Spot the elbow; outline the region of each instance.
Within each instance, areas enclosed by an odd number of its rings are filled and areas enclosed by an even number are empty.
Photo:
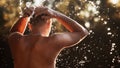
[[[82,34],[82,37],[85,37],[89,35],[89,34],[88,30],[84,28],[82,31],[79,32]]]
[[[89,34],[88,30],[84,30],[83,33],[85,36],[89,35]]]
[[[86,30],[84,30],[83,32],[82,30],[82,35],[80,41],[86,38],[89,34],[90,33]]]

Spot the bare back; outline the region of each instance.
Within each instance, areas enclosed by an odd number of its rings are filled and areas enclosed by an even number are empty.
[[[48,14],[47,18],[56,18],[69,32],[64,32],[52,35],[52,36],[49,36],[50,31],[51,31],[51,27],[52,23],[48,21],[43,25],[37,24],[36,25],[38,26],[32,25],[32,29],[31,34],[33,35],[29,35],[25,36],[24,33],[25,30],[27,25],[30,18],[29,16],[26,16],[19,19],[16,23],[12,28],[10,32],[11,34],[9,36],[9,42],[13,57],[14,57],[14,67],[17,68],[55,68],[55,60],[57,56],[61,50],[61,49],[66,47],[70,47],[78,43],[84,39],[88,34],[88,31],[82,26],[79,23],[72,19],[68,17],[63,14],[53,10],[44,8],[46,9],[42,11],[43,12],[45,12],[45,14]],[[38,15],[37,13],[37,8],[36,10],[36,14],[34,15]],[[44,36],[48,36],[50,37],[42,37]],[[34,35],[36,34],[41,34],[39,35]],[[30,7],[29,10],[31,12],[31,11]],[[38,10],[39,11],[40,13],[42,12]],[[39,9],[41,10],[43,8]],[[29,14],[29,11],[28,13],[27,15]],[[31,14],[33,13],[30,13],[30,16]]]
[[[54,68],[55,66],[55,60],[58,54],[61,49],[60,48],[56,48],[56,45],[52,44],[54,43],[52,39],[48,37],[34,36],[24,36],[20,39],[19,40],[18,45],[12,45],[11,48],[15,48],[16,49],[12,49],[12,51],[14,59],[14,64],[15,68]]]

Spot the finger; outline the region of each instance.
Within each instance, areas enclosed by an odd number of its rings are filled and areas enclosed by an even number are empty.
[[[33,11],[34,8],[32,7],[28,7],[30,8],[26,7],[23,12],[24,12],[25,15],[31,15]]]
[[[38,15],[45,16],[51,16],[48,12],[44,11],[43,12],[35,13],[35,17],[40,16]]]
[[[35,12],[37,13],[42,12],[47,10],[47,8],[43,7],[36,7]]]

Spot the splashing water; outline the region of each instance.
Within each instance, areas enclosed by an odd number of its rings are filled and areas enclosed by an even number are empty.
[[[96,5],[94,2],[90,1],[89,1],[85,3],[84,10],[83,9],[80,13],[80,15],[84,17],[84,19],[88,19],[90,17],[94,17],[94,16],[99,14],[98,8],[100,7],[98,7],[100,2],[96,1]]]
[[[34,0],[34,1],[33,5],[36,6],[42,6],[44,1],[46,0]]]
[[[81,11],[76,13],[78,14],[75,15],[82,17],[84,19],[85,23],[84,22],[85,27],[89,29],[91,27],[93,27],[90,21],[89,21],[92,17],[95,23],[96,23],[100,21],[103,21],[103,25],[107,26],[109,23],[108,22],[110,21],[103,19],[105,18],[101,18],[103,17],[99,15],[99,10],[101,2],[101,0],[96,0],[95,2],[91,1],[87,1],[87,0],[84,2],[85,4],[83,9],[81,6],[79,10]],[[34,0],[33,4],[32,2],[28,2],[26,3],[26,7],[30,7],[31,5],[38,6],[43,6],[43,3],[47,0]],[[111,44],[110,55],[113,55],[115,50],[116,43],[112,43],[112,41],[110,42]],[[106,30],[108,31],[106,35],[110,36],[109,37],[113,35],[112,28],[110,27],[109,26]],[[85,61],[89,60],[89,56],[87,57],[88,56],[83,56],[85,57],[83,58],[87,60],[84,60],[79,61],[79,64],[83,64],[87,62]],[[49,4],[50,3],[47,7],[51,8],[52,7],[52,3],[56,0],[49,0]],[[89,31],[91,35],[95,34],[96,33],[92,30]],[[93,53],[91,49],[87,50],[88,52],[92,54]],[[20,4],[18,5],[22,6],[22,0],[20,0]],[[113,58],[112,62],[113,62],[116,60]],[[59,62],[63,60],[58,59],[59,61]],[[91,36],[92,40],[94,36]],[[33,12],[31,16],[35,13]],[[20,9],[21,10],[22,10],[21,6]],[[20,14],[22,14],[21,11]],[[76,48],[79,49],[79,47]],[[116,4],[115,2],[114,4]]]
[[[22,0],[19,0],[19,8],[20,12],[19,13],[21,18],[23,14],[22,8],[22,4],[23,4]]]
[[[46,0],[34,0],[34,3],[30,2],[26,2],[26,7],[32,7],[30,6],[34,7],[34,9],[35,11],[35,7],[39,6],[43,6],[43,2]],[[23,2],[22,0],[19,0],[19,6],[20,12],[19,13],[21,18],[23,16],[23,12],[22,8]],[[34,15],[34,10],[31,15],[30,14],[30,18]]]
[[[92,20],[93,18],[94,22],[99,22],[102,19],[99,17],[100,12],[99,12],[99,8],[101,7],[99,6],[101,4],[101,1],[100,0],[98,0],[94,2],[94,1],[88,1],[87,0],[84,2],[84,5],[82,5],[80,12],[77,13],[77,15],[79,18],[82,18],[85,21],[85,24],[84,25],[86,26],[86,28],[88,28],[89,29],[91,26],[90,26],[91,25],[91,22],[89,22],[90,20]],[[86,24],[86,21],[88,21]],[[81,2],[82,2],[82,1]],[[89,23],[88,22],[89,22]]]
[[[44,2],[46,1],[50,3],[47,5],[48,8],[52,8],[52,5],[55,0],[48,1],[46,0],[33,0],[33,4],[32,2],[26,2],[26,7],[32,7],[30,6],[34,7],[35,10],[35,7],[40,6],[44,6]],[[23,13],[22,9],[23,1],[21,0],[19,0],[19,5],[20,13],[19,11],[20,17],[22,17]],[[32,15],[35,13],[33,12],[31,15]],[[32,17],[33,16],[31,16],[31,17]]]

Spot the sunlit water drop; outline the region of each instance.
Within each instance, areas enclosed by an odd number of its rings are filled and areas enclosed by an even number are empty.
[[[21,0],[19,0],[19,11],[20,9],[19,14],[20,16],[18,17],[22,17],[23,13],[22,8],[23,1]]]
[[[112,35],[112,32],[108,32],[107,35]]]
[[[113,45],[111,47],[110,54],[113,54],[113,52],[115,49],[115,47],[116,43],[112,43],[111,45]]]
[[[105,21],[104,21],[103,25],[104,23],[105,25],[109,22]]]
[[[32,2],[26,2],[26,7],[30,7],[32,4]]]
[[[96,3],[98,5],[100,5],[101,1],[99,0],[97,0]]]
[[[90,28],[90,22],[85,22],[85,26],[88,28]]]
[[[107,31],[110,31],[111,29],[112,28],[107,28]]]
[[[44,1],[46,0],[34,0],[34,4],[32,5],[38,6],[42,6]]]

